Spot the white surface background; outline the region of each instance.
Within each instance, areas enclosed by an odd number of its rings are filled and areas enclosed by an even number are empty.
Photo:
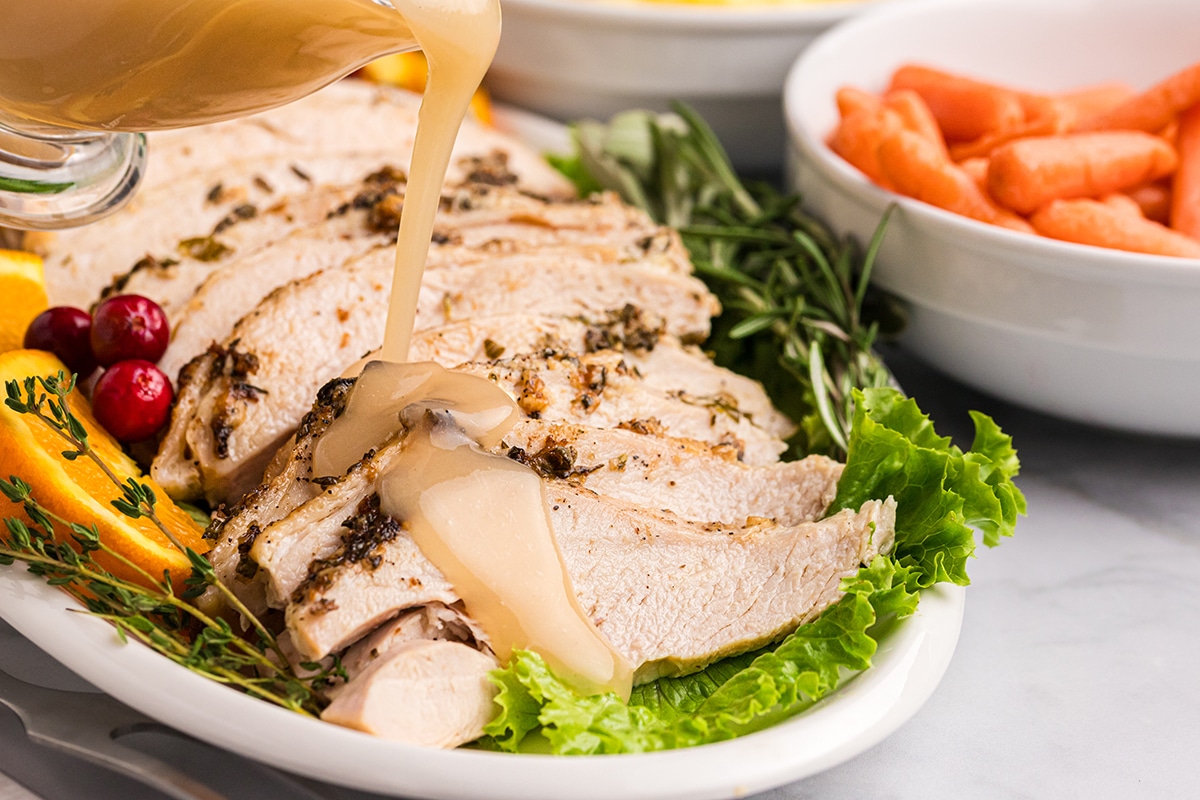
[[[1018,409],[963,388],[903,357],[894,357],[902,383],[948,435],[969,436],[968,408],[989,412],[1015,438],[1024,469],[1018,483],[1028,496],[1030,513],[1018,526],[1016,537],[973,561],[962,638],[947,675],[927,705],[891,738],[854,760],[818,776],[762,795],[757,800],[799,800],[803,798],[1150,798],[1195,796],[1194,761],[1200,742],[1200,527],[1200,443],[1150,439],[1093,430]],[[157,793],[27,743],[15,715],[0,707],[0,768],[53,800],[161,800]],[[234,800],[299,798],[303,795],[277,783],[236,757],[158,736],[140,735],[125,739],[197,773]],[[21,676],[59,687],[71,683],[45,656],[0,623],[0,664]],[[329,798],[369,800],[370,795],[329,788]]]

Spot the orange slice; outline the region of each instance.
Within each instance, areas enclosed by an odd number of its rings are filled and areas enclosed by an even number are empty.
[[[73,448],[60,435],[31,415],[18,413],[0,404],[0,477],[17,476],[30,485],[33,497],[49,511],[69,521],[88,526],[95,525],[102,542],[153,577],[160,578],[167,570],[177,591],[192,571],[187,559],[148,518],[132,519],[113,508],[110,501],[121,497],[121,492],[90,458],[64,459],[60,453]],[[151,487],[157,497],[156,514],[183,545],[202,553],[210,549],[200,526],[151,480],[143,476],[135,463],[96,421],[86,398],[76,390],[69,395],[70,408],[87,430],[92,449],[122,481],[132,477]],[[54,355],[37,350],[16,350],[0,354],[0,381],[23,381],[30,376],[52,376],[67,369]],[[96,561],[119,577],[145,584],[149,581],[138,570],[102,552],[95,553]],[[0,516],[25,516],[21,510],[0,495]]]
[[[490,96],[484,87],[479,87],[472,96],[470,107],[470,111],[481,124],[487,127],[492,127],[494,123]]]
[[[362,69],[362,76],[373,82],[402,88],[417,93],[422,93],[425,87],[428,73],[427,62],[422,52],[416,51],[389,55],[366,64]]]
[[[367,64],[361,70],[361,76],[367,80],[380,84],[394,86],[421,94],[425,88],[428,75],[428,67],[424,54],[419,51],[413,51],[385,56]],[[473,95],[469,110],[481,124],[491,127],[493,120],[490,97],[481,86]]]
[[[0,250],[0,353],[22,348],[26,329],[33,318],[49,307],[43,276],[42,260],[37,255],[22,251]]]

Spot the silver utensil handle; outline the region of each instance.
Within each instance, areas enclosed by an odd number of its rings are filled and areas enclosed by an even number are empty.
[[[39,742],[88,761],[130,778],[158,791],[175,800],[228,800],[227,796],[195,780],[157,758],[123,746],[109,739],[106,746],[83,746],[65,742],[34,739]]]
[[[0,670],[0,704],[7,706],[18,715],[30,740],[86,760],[139,781],[177,800],[228,800],[223,796],[155,758],[120,745],[112,738],[116,733],[157,728],[157,723],[105,696],[63,692],[36,686],[14,678]]]
[[[106,695],[61,691],[37,686],[17,679],[0,670],[0,704],[8,707],[18,715],[30,740],[80,758],[144,784],[175,800],[228,800],[227,796],[198,781],[156,757],[123,745],[117,739],[125,734],[143,732],[158,732],[189,739],[186,735],[156,721]],[[297,800],[327,800],[329,796],[319,784],[255,763],[255,768],[270,774],[275,781],[288,787]]]
[[[175,800],[230,800],[227,796],[197,781],[158,758],[124,746],[117,741],[110,740],[99,746],[93,744],[86,747],[66,746],[62,742],[45,743],[135,780]],[[271,773],[273,780],[288,787],[295,794],[288,794],[296,800],[328,800],[329,796],[317,786],[304,779],[286,774],[260,765],[255,766]],[[182,735],[165,726],[156,724],[139,729],[143,731],[155,730],[172,735]]]

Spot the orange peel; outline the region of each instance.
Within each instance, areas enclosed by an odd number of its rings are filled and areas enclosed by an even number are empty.
[[[178,591],[192,571],[189,561],[148,518],[130,519],[112,506],[110,501],[121,498],[121,491],[90,458],[66,459],[60,453],[73,448],[63,437],[31,415],[18,413],[0,404],[0,477],[17,476],[28,484],[36,501],[58,517],[89,527],[94,525],[102,542],[130,563],[98,550],[93,558],[116,576],[145,585],[169,572],[173,587]],[[123,481],[131,477],[152,488],[157,498],[155,508],[158,518],[182,545],[202,554],[210,548],[200,526],[142,471],[95,419],[87,399],[76,390],[67,397],[72,412],[86,428],[91,449]],[[23,382],[29,376],[49,377],[68,370],[58,359],[49,353],[33,350],[16,350],[0,354],[0,380]],[[15,516],[29,521],[22,510],[11,504],[0,516]],[[66,537],[65,531],[56,526],[56,536]],[[0,496],[0,507],[8,501]]]

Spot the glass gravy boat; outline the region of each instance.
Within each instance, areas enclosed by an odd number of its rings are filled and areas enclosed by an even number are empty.
[[[377,57],[419,47],[409,27],[389,0],[26,0],[4,0],[0,5],[0,226],[31,230],[49,230],[85,224],[112,213],[129,200],[146,168],[147,148],[144,132],[204,124],[251,114],[289,103],[322,88]]]

